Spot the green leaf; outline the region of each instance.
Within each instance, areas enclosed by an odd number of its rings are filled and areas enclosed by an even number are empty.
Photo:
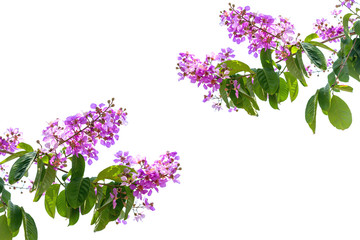
[[[120,165],[115,165],[108,167],[103,170],[99,173],[97,177],[94,181],[95,183],[101,180],[103,180],[107,179],[112,180],[116,182],[122,182],[121,178],[122,172],[123,174],[124,169],[129,169],[131,173],[132,172],[136,173],[137,172],[133,169],[126,166]]]
[[[310,41],[309,43],[315,46],[320,47],[327,50],[332,52],[335,53],[337,52],[335,50],[320,42]]]
[[[319,88],[318,97],[319,104],[323,112],[327,115],[330,107],[331,101],[330,87],[328,83],[326,86],[320,89]]]
[[[22,212],[23,220],[24,232],[25,236],[25,240],[37,240],[38,238],[37,230],[36,225],[33,219],[29,214],[25,212],[23,208],[21,208]]]
[[[39,201],[39,200],[44,192],[52,185],[55,180],[56,175],[56,171],[53,167],[49,165],[46,170],[43,178],[40,182],[33,201],[35,202]]]
[[[108,207],[103,210],[104,211],[99,212],[98,217],[96,219],[94,231],[95,232],[103,230],[106,227],[110,220],[109,221],[109,216],[110,208]]]
[[[7,221],[9,228],[11,232],[16,232],[20,228],[22,221],[22,213],[21,209],[18,205],[14,205],[11,201],[8,202],[7,213]]]
[[[304,76],[302,72],[298,67],[294,59],[290,56],[289,56],[286,61],[286,65],[289,71],[292,75],[298,79],[303,86],[307,86],[307,84],[305,80]]]
[[[299,68],[303,75],[306,75],[304,76],[309,77],[303,62],[302,57],[302,50],[298,50],[296,53],[295,60],[297,64],[298,69]]]
[[[116,206],[114,209],[112,204],[111,204],[108,206],[109,210],[109,221],[114,221],[118,218],[119,218],[121,212],[124,206],[123,205],[123,199],[120,199],[120,198],[116,200]]]
[[[69,225],[67,226],[71,226],[76,224],[79,219],[79,208],[75,208],[77,209],[70,209]]]
[[[287,81],[289,91],[291,102],[293,102],[296,98],[298,94],[299,89],[298,86],[298,82],[296,78],[289,72],[285,72],[284,75]]]
[[[269,49],[265,51],[265,49],[262,49],[260,54],[260,58],[266,78],[265,77],[266,81],[260,81],[260,77],[259,80],[260,84],[264,90],[270,94],[271,95],[277,92],[280,82],[278,74],[275,72],[272,63],[273,61],[271,57],[272,51]]]
[[[323,70],[326,70],[327,68],[327,63],[324,55],[317,47],[310,43],[307,43],[303,42],[305,43],[300,43],[304,51],[307,55],[313,64],[319,68]]]
[[[317,108],[318,96],[318,92],[317,90],[316,94],[311,97],[308,102],[305,111],[305,119],[309,126],[312,130],[315,135],[316,123],[316,116]]]
[[[35,152],[29,152],[31,153],[27,153],[20,157],[13,165],[10,171],[9,176],[9,184],[13,184],[20,180],[25,174],[28,170],[34,161],[36,157],[37,153]]]
[[[19,230],[12,232],[12,236],[13,238],[17,236],[19,232]]]
[[[27,152],[34,152],[34,149],[30,145],[23,142],[21,143],[19,143],[17,147],[17,148],[22,149],[23,149]]]
[[[222,62],[226,64],[226,65],[230,70],[230,71],[229,75],[233,75],[239,72],[243,72],[241,71],[247,72],[254,73],[247,64],[244,63],[240,61],[236,60],[229,60],[224,62]]]
[[[129,213],[133,206],[135,198],[133,194],[133,189],[132,191],[129,187],[125,187],[126,195],[127,196],[126,207],[124,218],[125,221],[128,217]]]
[[[287,82],[282,78],[280,78],[280,82],[278,96],[277,95],[278,99],[277,98],[278,103],[280,103],[286,101],[287,97],[288,99],[289,94],[289,90]]]
[[[333,70],[336,75],[340,81],[344,82],[348,82],[349,80],[349,71],[346,60],[345,58],[339,58],[334,62],[333,66]]]
[[[312,33],[310,34],[305,38],[304,42],[308,43],[309,42],[313,40],[314,39],[319,38],[319,37],[316,33]]]
[[[22,156],[28,152],[24,151],[19,151],[21,152],[17,152],[11,155],[2,161],[1,160],[0,165],[10,161],[17,158]]]
[[[267,94],[263,88],[261,86],[260,81],[265,81],[266,81],[266,77],[264,71],[262,69],[258,69],[257,68],[256,73],[254,80],[254,84],[253,86],[254,92],[259,99],[263,101],[267,101]],[[260,77],[260,80],[259,79]]]
[[[81,179],[76,178],[70,182],[66,187],[65,193],[68,204],[73,208],[77,208],[81,206],[84,202],[88,196],[90,189],[90,184],[91,186],[90,180],[89,178],[85,178]]]
[[[349,92],[353,92],[353,88],[351,86],[345,85],[335,85],[334,88],[339,90]]]
[[[350,18],[353,14],[351,13],[346,14],[343,18],[343,21],[344,33],[347,38],[350,38],[349,32],[349,28],[348,23]]]
[[[353,26],[353,28],[355,32],[359,37],[360,35],[360,20],[359,20],[355,22]]]
[[[90,212],[91,210],[94,206],[96,201],[96,197],[94,189],[91,185],[90,187],[88,196],[84,202],[81,207],[81,214],[84,215]]]
[[[331,100],[331,106],[328,113],[329,120],[332,125],[338,129],[344,130],[350,127],[350,126],[352,122],[352,115],[350,110],[348,106],[341,98],[337,96],[333,96]]]
[[[11,198],[11,193],[4,188],[2,192],[1,199],[2,197],[2,201],[4,201],[6,205],[7,205]]]
[[[7,223],[7,217],[5,215],[1,215],[3,216],[0,216],[0,232],[1,240],[12,240],[12,234],[10,229]]]
[[[328,83],[331,87],[332,86],[336,83],[336,76],[334,72],[331,72],[328,76]]]
[[[348,61],[348,68],[349,74],[350,76],[358,81],[360,81],[360,57],[357,57],[356,59],[355,57],[353,61]]]
[[[231,108],[230,107],[227,94],[226,90],[227,80],[228,79],[222,79],[224,80],[220,83],[220,87],[219,92],[221,97],[225,103],[227,107],[227,108]]]
[[[0,193],[3,191],[5,182],[4,181],[1,177],[0,179]]]
[[[45,199],[44,204],[45,202],[45,208],[49,216],[53,218],[55,217],[56,202],[59,191],[60,185],[58,184],[53,184],[48,188],[46,192]]]
[[[270,106],[274,109],[279,110],[278,106],[277,95],[275,94],[271,95],[269,95],[269,102]]]
[[[70,209],[67,205],[65,194],[65,190],[62,190],[59,194],[56,200],[56,208],[59,215],[65,218],[69,218],[70,216]]]
[[[45,174],[45,170],[46,170],[43,162],[43,158],[37,160],[37,171],[36,175],[31,192],[32,192],[38,189],[40,183],[43,179]]]
[[[71,180],[78,178],[80,179],[83,177],[85,169],[85,161],[82,155],[80,154],[78,154],[78,157],[75,155],[72,156],[72,165],[71,172],[72,170]]]

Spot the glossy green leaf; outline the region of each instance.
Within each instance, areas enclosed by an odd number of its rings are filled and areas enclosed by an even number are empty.
[[[78,178],[81,179],[83,177],[85,169],[85,161],[82,155],[80,154],[78,154],[78,157],[74,155],[72,157],[72,165],[71,172],[72,170],[71,180]]]
[[[0,218],[0,234],[1,240],[12,240],[12,234],[10,229],[7,223],[7,217],[5,215],[1,215]]]
[[[295,61],[297,64],[297,66],[300,70],[304,76],[309,77],[303,62],[302,55],[302,50],[298,50],[296,53],[295,57]]]
[[[352,115],[350,110],[348,106],[341,98],[337,96],[333,96],[331,100],[331,106],[328,113],[329,120],[332,125],[338,129],[344,130],[350,127],[350,126],[352,122]]]
[[[336,51],[328,46],[320,42],[310,41],[309,43],[313,45],[314,46],[320,47],[327,50],[332,52],[335,53],[336,53]]]
[[[74,225],[78,222],[80,214],[79,213],[79,208],[73,209],[71,207],[70,211],[69,224],[68,226],[70,226]]]
[[[277,95],[278,99],[278,103],[285,102],[289,95],[289,90],[287,82],[282,78],[280,78],[280,80],[279,91]]]
[[[298,79],[303,86],[307,86],[307,84],[305,80],[304,76],[302,72],[302,70],[300,70],[295,61],[294,58],[289,56],[286,61],[286,65],[289,71],[292,75]]]
[[[335,85],[334,88],[339,90],[349,92],[353,92],[353,88],[351,86],[345,85]]]
[[[50,217],[54,218],[55,217],[56,205],[56,201],[58,196],[60,185],[58,184],[52,184],[47,190],[45,195],[45,199],[44,204],[45,202],[45,207],[46,211]]]
[[[124,220],[126,220],[127,219],[131,209],[132,209],[134,202],[135,198],[133,194],[133,189],[132,191],[129,187],[125,187],[126,195],[127,196],[126,207],[125,211]]]
[[[27,153],[26,151],[19,151],[21,152],[17,152],[11,155],[2,161],[1,160],[0,165],[15,159],[20,157]]]
[[[317,108],[318,96],[318,92],[317,90],[316,94],[311,97],[308,102],[305,111],[305,119],[309,126],[315,135],[316,125],[316,118]]]
[[[331,72],[328,76],[328,83],[331,87],[332,86],[336,83],[336,76],[334,72]]]
[[[302,42],[304,43],[300,43],[304,51],[313,64],[319,68],[323,70],[326,70],[327,68],[327,63],[324,54],[315,46],[310,43],[308,43]]]
[[[1,177],[0,179],[0,193],[2,193],[2,190],[3,192],[5,182],[4,181]]]
[[[351,13],[346,14],[343,18],[343,21],[344,33],[347,38],[350,38],[349,31],[349,27],[348,25],[350,17],[354,14]]]
[[[260,81],[259,77],[259,81],[263,89],[270,94],[275,94],[277,91],[279,87],[280,82],[278,74],[275,72],[272,64],[273,62],[271,55],[272,54],[272,50],[268,49],[269,50],[262,49],[260,54],[260,58],[266,78],[265,77],[266,81]]]
[[[292,103],[295,99],[296,99],[299,91],[298,82],[296,78],[289,72],[285,72],[284,75],[287,81],[289,92],[290,98]]]
[[[224,62],[222,62],[226,64],[226,65],[230,70],[230,71],[229,75],[233,75],[239,72],[247,72],[254,73],[247,64],[244,63],[240,61],[236,60],[229,60]]]
[[[56,175],[56,171],[53,167],[49,165],[45,171],[44,177],[43,178],[40,182],[33,201],[35,202],[39,201],[39,200],[44,192],[46,192],[48,188],[52,185],[55,180]]]
[[[3,202],[5,202],[6,206],[11,199],[11,193],[4,188],[2,192],[2,193],[1,197]]]
[[[19,228],[17,231],[13,231],[12,234],[12,236],[13,238],[17,236],[19,232]]]
[[[7,221],[9,228],[11,232],[15,232],[18,231],[21,225],[22,221],[22,213],[21,209],[18,205],[14,205],[10,200],[7,205]]]
[[[69,206],[73,208],[77,208],[81,206],[84,202],[88,196],[90,189],[90,184],[91,186],[90,180],[89,178],[85,178],[81,179],[76,178],[71,180],[71,181],[66,187],[65,193],[67,202],[68,202]]]
[[[108,207],[103,210],[104,211],[99,212],[98,217],[96,219],[94,231],[95,232],[103,230],[106,227],[110,220],[109,221],[109,216],[110,208]]]
[[[69,218],[70,216],[70,207],[67,206],[67,204],[65,194],[65,190],[62,190],[59,194],[56,200],[56,208],[59,215],[65,218]]]
[[[34,152],[34,149],[29,144],[22,142],[18,144],[17,148],[22,149],[23,149],[27,152]]]
[[[119,218],[121,212],[124,206],[123,205],[123,199],[117,199],[116,202],[116,206],[114,209],[112,204],[111,204],[108,206],[109,210],[109,221],[114,221],[118,218]]]
[[[38,189],[40,182],[43,180],[46,170],[45,166],[42,159],[38,159],[37,162],[37,171],[35,179],[33,183],[33,188],[32,186],[31,192],[32,192]]]
[[[308,43],[309,42],[313,40],[314,39],[319,38],[319,37],[316,33],[312,33],[310,34],[305,38],[304,42]]]
[[[355,32],[359,37],[360,35],[360,20],[359,20],[355,22],[353,26],[353,28]]]
[[[124,169],[129,169],[131,173],[132,172],[136,173],[134,169],[121,165],[115,165],[108,167],[101,171],[98,175],[94,182],[98,182],[98,181],[107,179],[112,180],[116,182],[122,182],[121,177],[122,172],[123,174]]]
[[[22,212],[23,222],[25,238],[25,240],[36,240],[38,239],[37,228],[35,223],[33,219],[30,215],[31,214],[26,213],[23,208],[21,208]]]
[[[340,81],[344,82],[348,82],[349,80],[349,72],[347,63],[345,58],[339,58],[334,62],[333,66],[333,70],[336,75]]]
[[[81,207],[81,214],[84,215],[90,212],[91,210],[94,206],[96,201],[96,197],[94,189],[91,185],[90,187],[88,196],[84,202]]]
[[[228,99],[226,88],[227,83],[227,79],[222,79],[224,80],[220,83],[220,87],[219,92],[221,97],[225,103],[228,109],[229,107],[230,109],[230,105]]]
[[[274,95],[269,95],[269,102],[270,106],[274,109],[279,110],[278,106],[277,95],[278,94],[272,94]]]
[[[318,97],[319,104],[321,108],[325,115],[326,114],[327,114],[329,110],[331,102],[331,98],[330,87],[328,83],[326,86],[320,89],[319,88]]]
[[[261,86],[260,81],[266,81],[266,77],[264,71],[261,69],[257,69],[256,71],[256,75],[255,75],[253,88],[254,92],[259,99],[263,101],[267,101],[267,93]],[[260,80],[258,79],[261,78]]]
[[[349,74],[350,76],[358,81],[360,81],[360,58],[358,55],[358,57],[353,59],[353,61],[348,61],[348,68]]]
[[[9,176],[9,184],[13,184],[20,180],[25,174],[28,170],[34,161],[36,157],[37,153],[35,152],[29,152],[31,153],[27,153],[20,157],[13,165],[10,171]]]

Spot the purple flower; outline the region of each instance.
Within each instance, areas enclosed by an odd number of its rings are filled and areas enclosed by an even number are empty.
[[[114,194],[110,193],[110,196],[113,200],[113,204],[112,202],[113,205],[114,210],[117,204],[116,202],[117,198],[117,194],[118,194],[117,188],[113,188],[113,193]]]
[[[99,104],[98,106],[94,103],[90,106],[92,110],[88,112],[67,117],[65,121],[61,121],[58,119],[51,123],[49,125],[43,132],[44,138],[43,138],[45,149],[41,149],[43,154],[51,153],[55,153],[56,158],[52,159],[55,166],[62,166],[63,159],[57,151],[57,147],[65,148],[64,152],[68,156],[81,154],[90,166],[93,162],[93,160],[98,160],[98,151],[95,147],[98,142],[107,147],[111,147],[119,138],[118,134],[120,125],[125,125],[127,113],[121,108],[117,111],[112,108],[112,102],[107,106],[104,104]]]

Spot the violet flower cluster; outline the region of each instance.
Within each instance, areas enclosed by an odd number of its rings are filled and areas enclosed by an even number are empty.
[[[220,89],[220,83],[225,79],[229,78],[229,74],[230,72],[225,64],[219,65],[225,61],[233,59],[236,56],[232,53],[235,52],[230,48],[222,49],[220,53],[216,54],[207,55],[205,61],[203,62],[192,54],[187,53],[180,53],[179,60],[177,69],[181,71],[177,74],[180,76],[179,81],[185,79],[186,77],[190,79],[191,83],[197,84],[199,88],[202,84],[205,90],[208,90],[208,94],[204,96],[203,102],[206,102],[213,98],[213,93]]]
[[[160,159],[151,164],[147,162],[146,158],[139,157],[133,157],[127,152],[120,151],[115,154],[116,158],[114,162],[120,165],[123,165],[132,168],[136,167],[135,170],[137,173],[130,172],[130,169],[125,169],[121,178],[122,182],[121,185],[125,186],[129,186],[132,191],[133,189],[133,194],[137,199],[143,201],[136,207],[134,207],[134,212],[135,220],[140,221],[145,215],[137,210],[142,208],[154,211],[155,209],[152,203],[149,202],[147,197],[152,195],[153,190],[158,192],[160,187],[166,187],[167,182],[172,181],[175,183],[180,183],[178,179],[181,175],[176,172],[181,169],[178,161],[180,158],[177,154],[177,152],[168,152],[165,154],[160,156]],[[115,187],[111,196],[114,200],[113,203],[113,207],[116,208],[116,198],[118,191]]]
[[[19,130],[18,128],[10,128],[4,133],[5,137],[0,136],[0,155],[1,155],[5,156],[9,151],[11,153],[16,151],[17,150],[17,146],[20,142],[22,134]]]
[[[329,21],[328,19],[323,18],[321,19],[317,19],[315,24],[314,25],[314,29],[316,34],[324,40],[329,40],[330,44],[332,42],[339,42],[340,40],[339,38],[335,38],[337,37],[343,34],[344,34],[344,29],[341,20],[338,21],[336,25],[332,25]],[[337,11],[335,10],[331,13],[336,17],[342,12],[341,10]]]
[[[53,166],[62,168],[66,166],[67,158],[68,156],[81,154],[90,166],[93,162],[93,160],[98,160],[98,152],[95,147],[99,141],[101,145],[109,147],[115,144],[115,140],[119,139],[119,126],[127,124],[126,118],[127,114],[125,110],[121,108],[117,110],[113,110],[114,104],[109,101],[107,106],[104,104],[97,105],[95,104],[91,104],[91,110],[85,113],[79,114],[81,113],[69,117],[64,121],[57,119],[51,123],[49,125],[43,132],[45,145],[41,150],[42,154],[49,154],[51,157],[50,162]],[[58,151],[59,147],[64,150]]]
[[[294,29],[294,25],[289,22],[289,20],[280,16],[278,19],[268,15],[250,12],[250,6],[234,8],[233,4],[229,10],[230,11],[222,11],[220,16],[221,20],[221,24],[226,26],[229,33],[229,37],[238,44],[248,40],[249,44],[248,49],[248,53],[254,55],[254,57],[258,57],[262,49],[275,49],[276,59],[284,59],[291,54],[288,48],[289,45],[295,45],[298,43],[296,37]]]

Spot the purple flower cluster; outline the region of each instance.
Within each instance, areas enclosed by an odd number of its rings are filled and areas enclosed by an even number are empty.
[[[127,112],[121,108],[117,111],[113,109],[114,105],[109,100],[109,105],[101,104],[99,105],[91,104],[91,108],[92,110],[82,114],[78,114],[68,117],[64,122],[58,119],[53,122],[43,131],[45,146],[41,151],[45,154],[51,154],[50,164],[62,168],[66,166],[67,156],[82,154],[90,166],[94,160],[98,160],[98,152],[95,148],[96,144],[100,141],[100,144],[109,147],[115,144],[115,140],[119,140],[119,126],[127,123],[126,118]],[[58,147],[65,150],[59,152],[57,151]]]
[[[233,4],[227,13],[227,11],[222,11],[220,16],[222,25],[226,25],[229,32],[229,36],[235,43],[239,44],[247,40],[249,40],[248,53],[253,54],[256,58],[262,49],[266,50],[271,48],[276,50],[276,58],[283,59],[287,57],[290,53],[286,46],[291,45],[296,45],[297,41],[295,37],[294,25],[290,23],[288,19],[281,17],[281,16],[277,19],[269,15],[250,12],[250,7],[246,6],[245,8],[239,7],[235,9]]]
[[[338,42],[341,40],[335,38],[343,34],[344,32],[343,24],[340,22],[335,26],[330,24],[330,23],[327,19],[321,18],[323,19],[317,19],[315,24],[314,25],[314,30],[317,32],[314,32],[320,36],[323,40],[334,39],[329,41],[330,42]],[[334,12],[332,13],[339,14],[341,13],[341,11],[337,12]]]
[[[341,1],[341,6],[345,6],[344,5],[348,8],[351,8],[352,6],[355,2],[355,0],[343,0],[345,1]]]
[[[15,152],[17,149],[17,145],[19,144],[22,134],[19,130],[18,128],[10,128],[4,133],[5,137],[0,136],[0,155],[6,156],[6,152]]]
[[[168,152],[165,154],[160,156],[160,159],[151,164],[147,162],[146,158],[137,157],[133,157],[127,152],[119,151],[116,155],[115,163],[133,168],[137,166],[136,173],[133,173],[126,169],[121,177],[122,183],[121,185],[129,186],[134,191],[133,194],[137,199],[142,200],[141,207],[147,209],[154,211],[155,210],[153,203],[149,203],[147,198],[142,196],[151,196],[153,190],[159,191],[158,187],[166,187],[166,183],[171,180],[176,183],[180,183],[178,179],[181,174],[177,174],[177,170],[181,170],[178,160],[181,158],[177,154],[177,152]],[[145,216],[141,213],[137,212],[135,215],[135,220],[140,220]],[[111,194],[112,198],[116,199],[116,190]],[[115,200],[112,203],[116,206]]]
[[[226,49],[222,49],[221,52],[217,54],[207,55],[205,61],[203,62],[196,58],[195,58],[193,54],[185,53],[180,53],[180,56],[178,58],[179,61],[177,69],[181,71],[177,74],[180,76],[179,81],[185,79],[185,77],[190,79],[191,83],[196,83],[198,86],[203,85],[204,89],[209,91],[207,95],[205,95],[204,99],[204,103],[212,98],[212,93],[217,91],[220,87],[220,83],[225,79],[229,78],[229,71],[225,64],[218,66],[223,62],[231,59],[235,57],[234,52],[230,47]],[[216,65],[213,64],[216,63]]]

